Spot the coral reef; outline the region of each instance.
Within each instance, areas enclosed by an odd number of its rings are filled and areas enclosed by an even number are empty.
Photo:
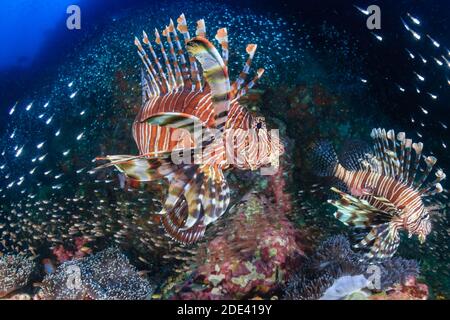
[[[397,284],[385,292],[379,294],[373,295],[368,298],[371,300],[427,300],[429,295],[428,285],[417,282],[416,277],[410,277],[405,283],[401,284]]]
[[[68,261],[60,265],[53,273],[46,276],[40,285],[41,291],[36,298],[43,299],[95,299],[108,300],[125,299],[130,300],[145,299],[151,296],[153,289],[152,285],[146,280],[141,277],[135,267],[130,264],[128,258],[119,251],[119,249],[112,247],[88,257]]]
[[[339,298],[343,298],[353,293],[362,289],[370,289],[374,291],[379,291],[388,289],[397,284],[403,284],[410,277],[416,277],[419,273],[417,262],[397,257],[380,261],[367,261],[362,254],[354,252],[351,248],[348,240],[343,236],[334,236],[324,241],[307,260],[298,271],[287,283],[285,289],[285,299],[313,300],[323,298],[337,297],[336,293],[323,296],[329,289],[334,287],[334,291],[338,287],[348,289],[349,290]],[[349,276],[363,276],[367,281],[365,283],[359,279],[360,288],[356,288],[354,278],[343,278]],[[372,283],[369,282],[375,272],[379,272],[379,277]]]
[[[283,212],[274,208],[264,196],[249,193],[229,214],[231,216],[227,222],[223,222],[224,226],[218,228],[217,236],[203,247],[203,257],[198,259],[198,264],[190,266],[192,271],[184,282],[174,285],[165,293],[166,297],[174,299],[246,299],[260,297],[270,297],[274,290],[279,287],[287,276],[294,268],[303,253],[301,242],[301,235],[286,217]]]
[[[91,252],[91,249],[85,246],[88,242],[87,238],[79,237],[74,238],[74,249],[68,249],[61,245],[58,246],[53,249],[52,252],[56,257],[58,263],[63,263],[72,259],[75,258],[75,259],[82,258]]]
[[[35,262],[24,256],[20,255],[6,255],[1,257],[0,258],[0,298],[4,297],[17,290],[27,285],[33,272],[35,268]]]

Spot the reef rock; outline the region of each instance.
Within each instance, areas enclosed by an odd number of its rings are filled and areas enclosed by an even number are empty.
[[[40,285],[42,290],[38,297],[42,299],[63,299],[72,300],[89,299],[112,300],[136,300],[149,298],[153,292],[153,287],[149,282],[141,277],[135,267],[131,265],[127,257],[116,248],[109,248],[89,257],[68,261],[62,264],[52,273],[46,276]]]
[[[419,273],[418,263],[413,260],[408,260],[398,257],[377,261],[368,261],[363,254],[352,251],[349,241],[343,236],[333,236],[322,243],[293,276],[287,282],[284,299],[298,300],[335,299],[358,299],[370,297],[372,294],[389,290],[393,287],[406,283],[409,278],[416,277]]]
[[[0,258],[0,298],[4,297],[17,290],[27,285],[33,272],[35,268],[35,262],[24,256],[20,255],[6,255],[1,257]]]
[[[304,254],[300,239],[301,235],[286,217],[282,210],[278,210],[263,196],[249,193],[242,202],[230,210],[228,221],[223,222],[213,240],[205,244],[203,248],[204,254],[191,269],[192,271],[184,283],[174,285],[166,295],[169,299],[248,299],[262,297],[270,297],[274,290],[279,288],[290,272],[295,269],[299,259]]]

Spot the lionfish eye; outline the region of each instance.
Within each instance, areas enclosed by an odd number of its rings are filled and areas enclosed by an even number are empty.
[[[257,129],[261,129],[262,127],[262,122],[258,122],[256,126]]]

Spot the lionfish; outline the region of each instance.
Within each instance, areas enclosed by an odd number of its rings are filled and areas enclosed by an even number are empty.
[[[135,37],[138,54],[143,62],[142,80],[143,104],[133,124],[133,136],[139,150],[139,156],[116,155],[99,158],[111,162],[101,167],[113,165],[131,180],[146,182],[166,178],[169,185],[167,198],[160,213],[162,225],[171,238],[184,244],[194,243],[204,235],[206,227],[225,213],[230,201],[230,193],[224,173],[226,169],[234,168],[255,170],[272,164],[276,167],[279,156],[284,150],[276,132],[269,132],[263,118],[253,116],[237,101],[252,88],[265,70],[259,68],[251,81],[246,81],[257,45],[249,44],[246,49],[248,58],[237,80],[230,85],[227,66],[229,53],[227,28],[218,29],[215,39],[221,44],[221,54],[207,38],[204,19],[197,21],[196,37],[191,38],[184,13],[177,20],[177,28],[172,20],[161,34],[155,29],[155,43],[161,52],[160,56],[144,31],[142,41]],[[180,41],[179,32],[184,37]]]
[[[431,231],[430,214],[438,207],[425,205],[425,198],[434,196],[443,191],[443,187],[440,183],[446,176],[442,169],[435,170],[435,180],[427,183],[428,178],[437,160],[434,156],[422,156],[423,145],[406,138],[405,133],[401,132],[396,135],[394,130],[373,129],[370,136],[374,141],[374,148],[363,147],[361,143],[347,144],[339,158],[329,142],[324,141],[313,144],[312,152],[315,166],[319,167],[318,175],[337,178],[343,189],[331,188],[338,196],[338,200],[327,201],[336,207],[335,217],[348,226],[369,231],[366,236],[354,247],[367,250],[366,257],[371,258],[387,258],[394,255],[400,243],[399,230],[405,230],[410,236],[417,235],[421,243],[425,242],[427,236]]]

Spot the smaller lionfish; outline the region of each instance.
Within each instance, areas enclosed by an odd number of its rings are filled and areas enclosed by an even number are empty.
[[[371,258],[387,258],[394,255],[400,242],[399,230],[405,230],[411,236],[416,234],[422,244],[431,230],[430,213],[438,208],[425,205],[424,198],[432,197],[444,190],[440,183],[446,176],[441,169],[436,170],[434,182],[425,183],[437,160],[434,156],[422,156],[423,143],[413,143],[411,139],[405,139],[405,132],[399,132],[396,137],[394,130],[373,129],[371,135],[375,142],[373,149],[365,147],[360,143],[348,144],[338,158],[330,142],[320,142],[315,144],[312,149],[312,158],[320,176],[325,176],[337,178],[343,186],[342,190],[333,187],[332,190],[338,194],[339,200],[327,201],[336,207],[335,217],[348,226],[370,230],[363,240],[354,247],[363,249],[371,247],[366,257]],[[424,165],[420,166],[422,157],[424,157]]]
[[[221,44],[221,54],[207,38],[204,19],[197,22],[196,38],[190,37],[186,20],[183,14],[177,19],[177,28],[172,20],[161,34],[155,29],[155,43],[161,52],[159,56],[150,39],[144,31],[142,41],[136,38],[135,42],[145,70],[142,75],[143,104],[133,124],[133,136],[139,150],[139,156],[116,155],[100,158],[111,162],[101,167],[113,165],[129,179],[142,182],[166,179],[169,184],[168,195],[160,215],[162,225],[171,238],[184,244],[196,242],[203,236],[207,225],[217,220],[227,209],[231,195],[223,171],[233,168],[252,171],[271,164],[276,167],[279,155],[284,151],[277,134],[270,134],[263,119],[254,116],[237,101],[246,94],[263,74],[264,69],[258,69],[252,81],[246,81],[257,45],[252,43],[247,46],[248,59],[236,82],[230,83],[228,72],[228,37],[226,28],[219,29],[215,38]],[[183,36],[186,55],[179,33]],[[197,158],[199,149],[202,153]]]

